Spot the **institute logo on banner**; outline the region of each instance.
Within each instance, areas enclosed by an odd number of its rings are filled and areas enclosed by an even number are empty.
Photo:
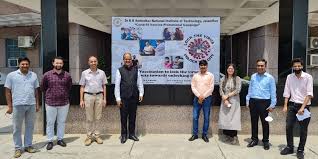
[[[195,34],[195,35],[188,37],[185,41],[184,46],[185,44],[186,54],[184,54],[184,55],[187,60],[191,62],[196,63],[199,61],[204,60],[210,61],[213,57],[214,56],[213,52],[214,46],[214,42],[209,36],[201,34]]]
[[[114,18],[113,21],[113,25],[117,27],[121,26],[123,22],[122,21],[120,18]]]

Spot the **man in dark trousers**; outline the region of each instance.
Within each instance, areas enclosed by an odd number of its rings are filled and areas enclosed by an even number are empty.
[[[311,118],[310,115],[310,110],[311,100],[313,97],[313,79],[311,75],[303,71],[303,62],[300,58],[296,58],[292,60],[292,65],[293,73],[287,76],[283,96],[285,98],[284,103],[283,112],[287,112],[286,123],[286,132],[287,146],[281,151],[281,155],[285,155],[294,153],[293,128],[297,120],[300,126],[300,139],[299,144],[296,155],[298,159],[304,159],[304,150],[306,142],[307,136],[308,126]],[[299,119],[296,114],[303,117]]]
[[[252,138],[251,136],[252,141],[246,147],[253,147],[258,145],[258,121],[260,117],[262,125],[263,133],[263,146],[265,150],[270,150],[269,139],[269,123],[265,119],[270,111],[271,113],[275,107],[276,103],[276,87],[275,80],[273,76],[266,72],[267,61],[264,59],[258,59],[256,63],[257,65],[257,73],[254,73],[251,77],[251,79],[249,84],[248,93],[246,97],[246,105],[250,110],[251,121],[252,131]]]
[[[133,66],[131,53],[124,53],[123,58],[123,63],[125,64],[116,71],[115,90],[115,94],[117,105],[120,109],[121,123],[121,142],[122,144],[126,142],[127,138],[131,139],[135,141],[140,141],[135,134],[135,126],[137,106],[137,103],[143,100],[144,89],[141,76],[136,66]],[[127,117],[129,120],[129,133],[128,135],[127,128]]]

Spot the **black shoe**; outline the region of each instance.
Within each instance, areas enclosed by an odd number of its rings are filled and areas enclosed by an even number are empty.
[[[57,145],[59,145],[63,147],[66,147],[67,146],[65,142],[62,140],[58,140],[57,143]]]
[[[125,136],[121,136],[121,140],[120,140],[123,145],[127,140],[127,137]]]
[[[270,146],[268,142],[264,142],[263,145],[263,146],[265,150],[269,150],[270,148]]]
[[[137,137],[134,135],[129,135],[129,139],[136,141],[139,141],[138,137]]]
[[[48,142],[46,149],[49,150],[51,150],[53,147],[53,142]]]
[[[293,148],[287,147],[286,147],[279,153],[282,155],[293,154],[294,152]]]
[[[304,159],[304,152],[302,151],[297,151],[297,156],[296,154],[297,158],[298,159]]]
[[[194,140],[198,139],[198,135],[193,135],[187,140],[191,141],[195,141]]]
[[[253,140],[246,146],[249,147],[253,147],[257,145],[258,145],[258,141],[257,140]]]
[[[209,140],[207,136],[206,135],[202,135],[202,139],[206,142],[209,142]]]

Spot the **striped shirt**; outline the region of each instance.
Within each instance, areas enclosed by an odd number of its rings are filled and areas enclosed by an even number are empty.
[[[7,75],[6,81],[4,87],[5,87],[11,90],[13,106],[22,105],[34,105],[36,104],[35,93],[35,89],[39,87],[39,84],[37,76],[34,72],[28,71],[28,72],[25,76],[19,69],[17,70],[12,72]]]

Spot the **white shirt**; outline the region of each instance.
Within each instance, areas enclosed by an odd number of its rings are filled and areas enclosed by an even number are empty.
[[[115,95],[116,101],[121,101],[120,93],[120,89],[121,75],[119,70],[117,69],[116,73],[115,84]],[[144,89],[142,80],[139,70],[138,71],[137,84],[139,92],[139,96],[142,97],[144,94]]]
[[[35,89],[39,87],[39,84],[37,76],[34,72],[28,71],[28,72],[25,76],[19,69],[17,70],[12,72],[7,75],[6,81],[4,87],[5,87],[11,90],[13,106],[22,105],[35,105],[36,103],[35,93]]]
[[[98,68],[96,72],[94,72],[90,69],[88,69],[84,71],[83,70],[79,84],[82,86],[84,86],[84,92],[92,93],[96,93],[103,92],[103,87],[106,83],[107,85],[107,79],[104,71],[99,69]]]
[[[146,46],[144,48],[144,53],[147,54],[153,54],[154,48],[150,45]]]
[[[285,98],[289,98],[290,96],[290,101],[295,103],[302,104],[303,104],[304,100],[305,100],[306,96],[313,96],[313,79],[311,75],[305,72],[302,72],[300,78],[297,77],[294,73],[287,76],[283,95]],[[310,99],[307,105],[310,105],[311,103]]]

